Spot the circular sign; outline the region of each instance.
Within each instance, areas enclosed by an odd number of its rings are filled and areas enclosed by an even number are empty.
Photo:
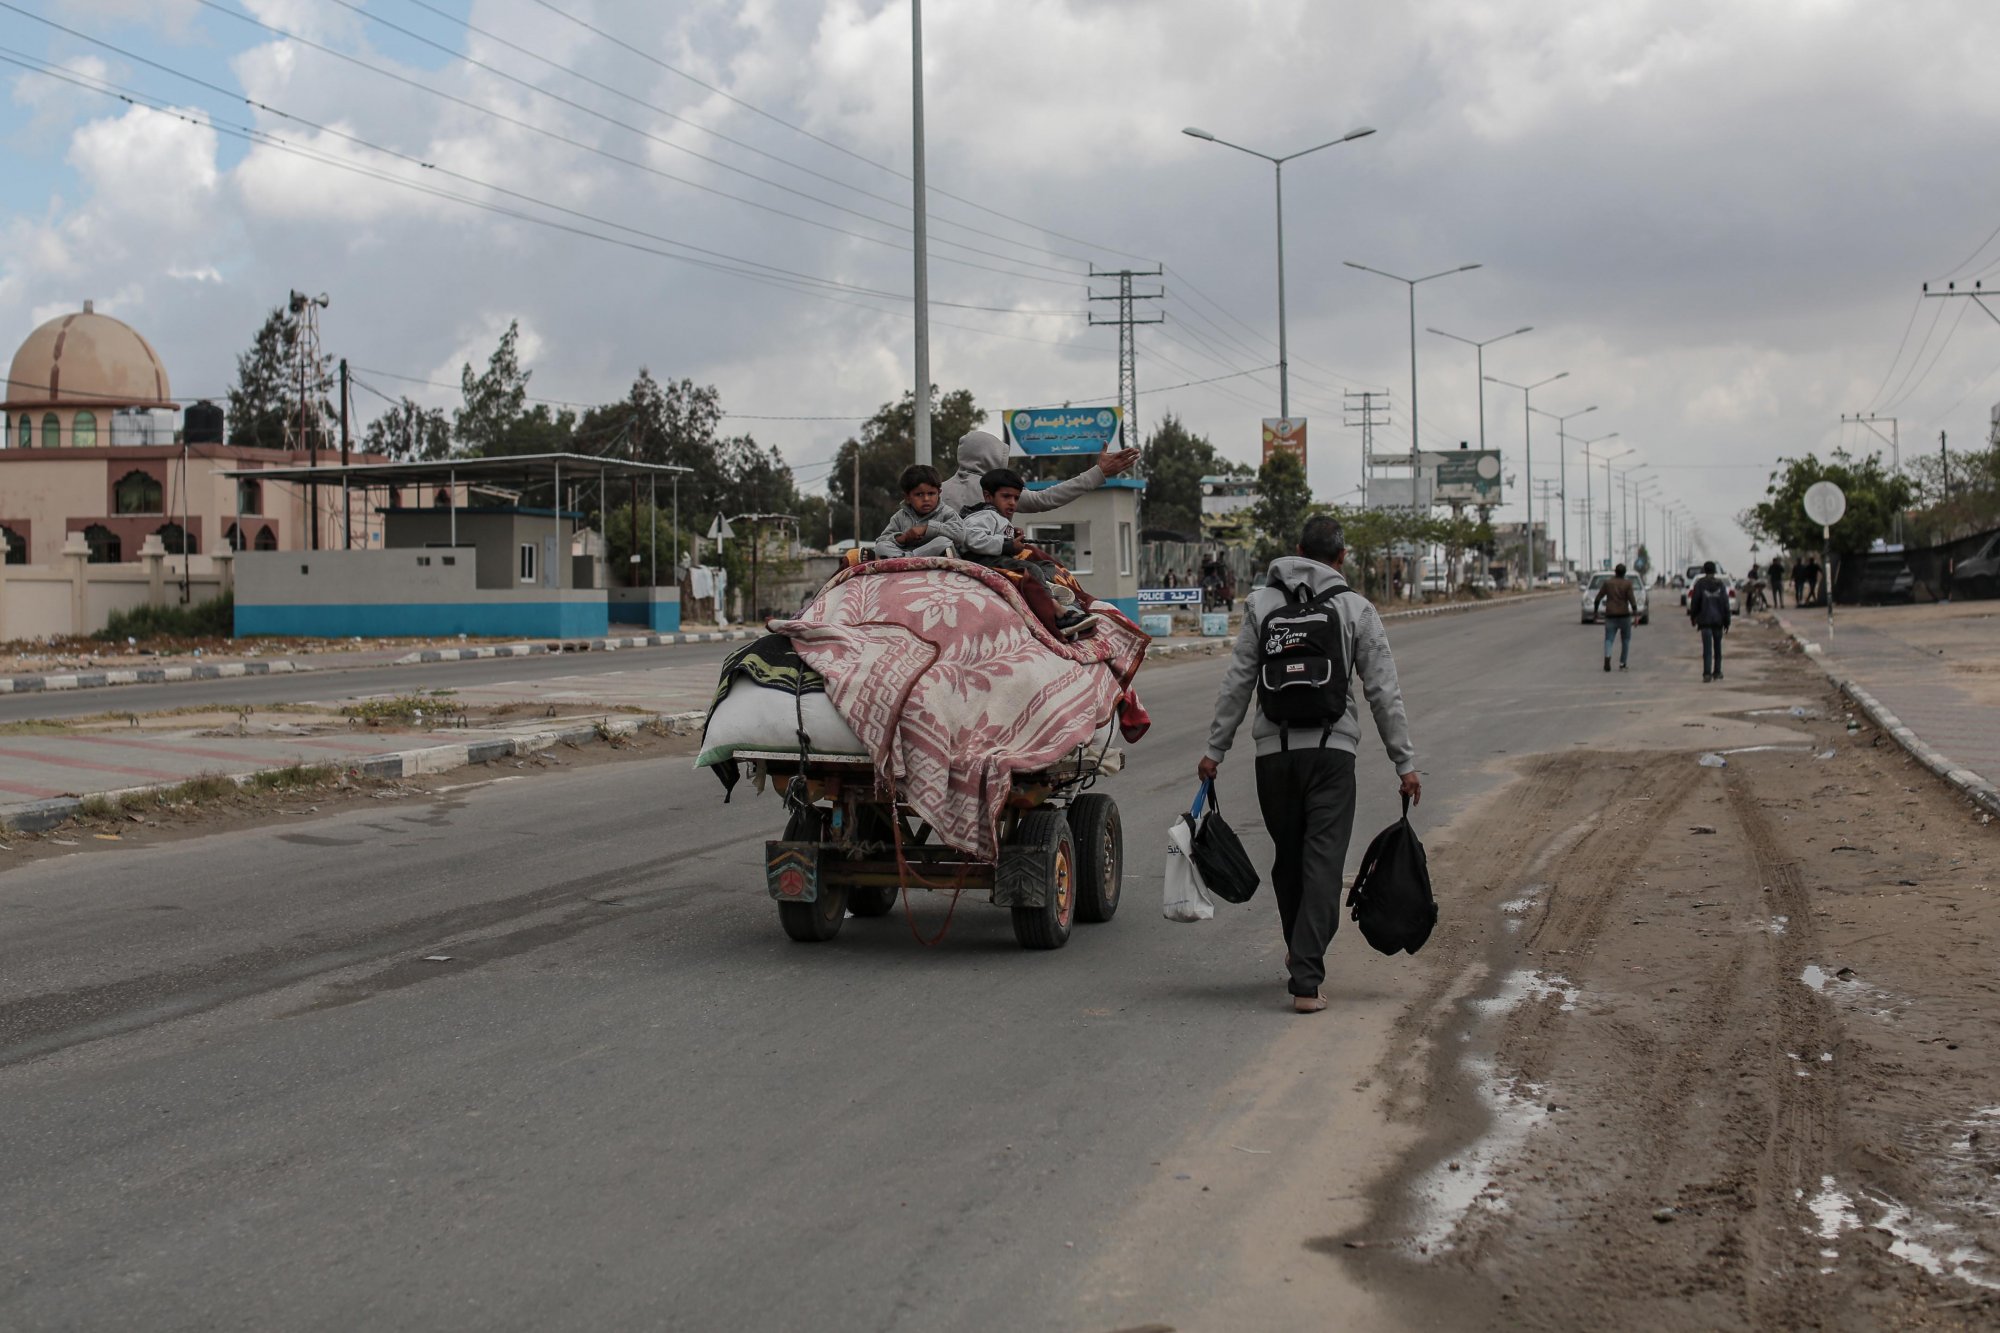
[[[1838,485],[1830,481],[1822,480],[1812,484],[1806,491],[1803,498],[1803,506],[1809,519],[1824,527],[1829,527],[1839,522],[1845,513],[1846,503],[1844,494]]]
[[[1497,479],[1502,468],[1497,454],[1486,454],[1478,459],[1475,466],[1479,476],[1488,480]]]
[[[1107,409],[1100,410],[1097,416],[1097,423],[1100,428],[1107,429],[1111,428],[1115,422],[1115,418],[1112,412]]]
[[[1020,411],[1014,415],[1012,423],[1015,430],[1024,432],[1030,430],[1033,425],[1033,418],[1027,411]]]

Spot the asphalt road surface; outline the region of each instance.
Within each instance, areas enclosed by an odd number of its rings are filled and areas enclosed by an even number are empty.
[[[1218,1296],[1198,1212],[1157,1231],[1143,1200],[1199,1196],[1208,1185],[1173,1167],[1176,1147],[1219,1134],[1218,1090],[1282,1073],[1344,1087],[1369,1061],[1360,1014],[1395,1006],[1395,967],[1345,933],[1334,951],[1328,1015],[1289,1014],[1270,893],[1203,926],[1160,918],[1161,831],[1188,800],[1221,666],[1220,659],[1147,669],[1140,681],[1156,725],[1115,780],[1128,855],[1123,911],[1050,954],[1019,950],[1003,912],[968,901],[937,948],[920,946],[899,911],[813,947],[785,940],[761,882],[761,845],[782,823],[778,800],[740,788],[732,804],[684,758],[641,760],[508,781],[291,824],[55,858],[0,874],[0,1328],[322,1328],[1033,1329],[1199,1327],[1188,1312]],[[1599,680],[1594,635],[1561,599],[1392,627],[1426,782],[1420,824],[1433,829],[1503,777],[1494,758],[1602,737],[1633,705],[1583,696]],[[1364,743],[1355,851],[1395,814],[1395,778],[1372,733]],[[1224,771],[1223,806],[1266,864],[1246,734]],[[1245,1146],[1230,1164],[1281,1176],[1289,1167],[1282,1141]],[[945,906],[918,898],[917,927],[935,934]],[[472,665],[576,670],[575,658]]]
[[[446,689],[709,661],[719,663],[740,641],[577,653],[555,653],[398,666],[353,667],[208,681],[190,681],[66,691],[35,691],[0,696],[0,723],[154,711],[173,708],[329,700],[385,693]]]

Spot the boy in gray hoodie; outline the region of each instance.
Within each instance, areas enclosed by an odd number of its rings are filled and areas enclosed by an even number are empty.
[[[965,544],[958,510],[941,502],[941,478],[935,468],[917,463],[905,469],[898,481],[905,501],[891,516],[888,524],[873,544],[876,558],[951,556]]]
[[[1267,618],[1290,606],[1297,621],[1333,615],[1348,679],[1344,712],[1325,723],[1281,726],[1260,708],[1253,727],[1259,806],[1276,851],[1271,877],[1287,948],[1288,987],[1297,1013],[1319,1012],[1327,1006],[1318,993],[1325,976],[1325,955],[1337,928],[1346,857],[1356,809],[1355,764],[1361,732],[1354,680],[1361,686],[1405,797],[1420,801],[1421,787],[1394,660],[1377,610],[1344,579],[1345,536],[1337,519],[1322,515],[1306,521],[1295,554],[1272,562],[1266,582],[1248,595],[1242,629],[1218,695],[1206,752],[1197,767],[1202,781],[1213,781],[1258,690]]]

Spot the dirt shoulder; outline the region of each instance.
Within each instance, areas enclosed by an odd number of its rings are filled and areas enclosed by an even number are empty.
[[[1348,1281],[1395,1292],[1410,1326],[1550,1330],[1992,1328],[2000,1317],[2000,1062],[1992,1059],[2000,1002],[1991,962],[2000,927],[2000,831],[1873,729],[1846,730],[1851,706],[1763,630],[1736,636],[1769,658],[1767,689],[1788,690],[1819,717],[1763,717],[1796,733],[1795,746],[1729,754],[1727,767],[1701,767],[1695,751],[1551,754],[1524,761],[1511,788],[1433,850],[1433,872],[1466,929],[1444,932],[1424,956],[1426,994],[1403,1014],[1378,1074],[1391,1118],[1419,1143],[1374,1190],[1368,1217],[1339,1238]]]

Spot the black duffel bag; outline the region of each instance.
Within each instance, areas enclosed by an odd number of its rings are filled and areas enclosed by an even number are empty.
[[[1259,886],[1260,878],[1239,838],[1222,817],[1213,783],[1207,782],[1198,796],[1193,811],[1180,816],[1191,825],[1191,859],[1205,889],[1216,897],[1237,905],[1249,901]],[[1204,799],[1208,808],[1203,812]]]
[[[1369,944],[1382,954],[1416,953],[1428,939],[1437,920],[1438,911],[1428,874],[1426,852],[1408,820],[1410,797],[1403,796],[1403,818],[1377,835],[1368,847],[1346,901],[1352,917]]]

